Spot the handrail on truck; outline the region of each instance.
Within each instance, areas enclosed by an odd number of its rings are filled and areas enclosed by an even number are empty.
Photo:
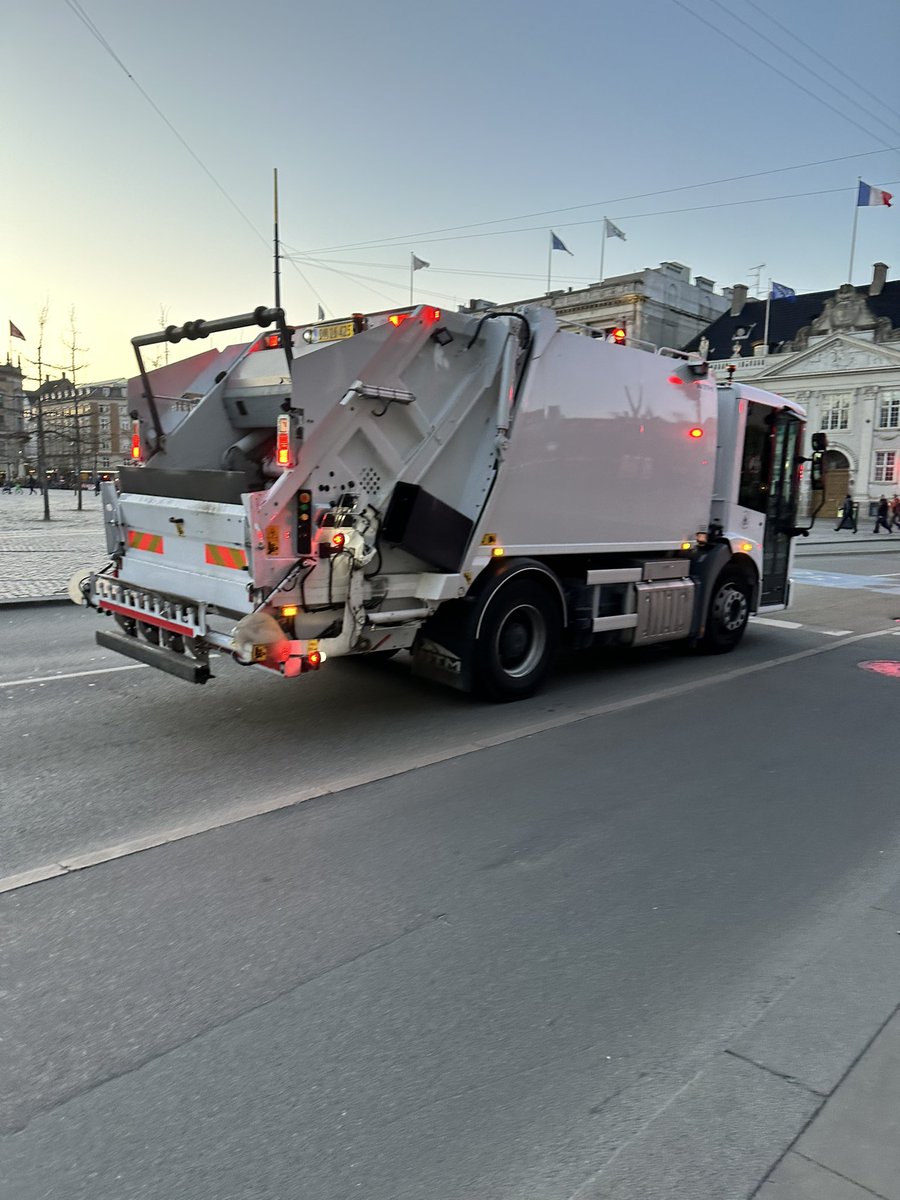
[[[160,331],[136,336],[131,339],[135,353],[143,386],[143,396],[147,403],[155,436],[155,450],[164,451],[165,437],[156,402],[140,351],[141,347],[167,342],[175,344],[183,340],[195,340],[228,330],[257,326],[265,328],[275,322],[279,331],[289,370],[292,362],[291,340],[283,308],[271,308],[259,305],[253,312],[208,321],[201,319],[189,321],[180,326],[171,325]]]

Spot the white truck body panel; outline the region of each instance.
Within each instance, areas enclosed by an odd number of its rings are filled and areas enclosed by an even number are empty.
[[[669,382],[674,360],[554,329],[549,335],[539,327],[539,340],[499,475],[478,530],[495,535],[507,553],[527,554],[676,550],[707,526],[713,487],[717,410],[715,385],[705,380],[682,385]],[[690,437],[690,429],[701,429],[702,437]]]

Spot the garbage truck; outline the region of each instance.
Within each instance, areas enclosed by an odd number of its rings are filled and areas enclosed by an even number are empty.
[[[566,327],[550,309],[538,305],[470,314],[423,304],[319,340],[287,326],[282,309],[263,308],[215,321],[196,321],[132,339],[140,371],[131,384],[132,463],[101,488],[108,565],[73,579],[71,598],[111,617],[110,627],[95,632],[99,645],[197,684],[211,679],[211,658],[293,679],[316,673],[337,657],[410,652],[412,671],[494,702],[530,697],[544,682],[560,648],[577,654],[599,641],[637,647],[678,640],[715,654],[739,644],[751,614],[787,607],[803,465],[812,461],[812,487],[821,489],[822,443],[809,460],[803,453],[805,411],[788,399],[736,382],[716,382],[705,360],[676,350],[610,341],[591,328]],[[250,326],[267,330],[248,342],[148,372],[141,356],[146,347]]]

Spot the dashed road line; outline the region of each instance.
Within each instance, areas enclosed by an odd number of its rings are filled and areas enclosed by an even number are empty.
[[[138,663],[67,673],[62,673],[50,676],[29,678],[2,682],[0,680],[0,689],[32,684],[40,684],[71,679],[146,668],[149,664]]]

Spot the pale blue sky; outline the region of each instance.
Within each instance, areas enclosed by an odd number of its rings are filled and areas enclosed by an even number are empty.
[[[240,312],[272,301],[272,168],[279,167],[282,239],[303,261],[284,264],[283,297],[291,322],[313,321],[320,300],[330,317],[408,302],[410,251],[433,264],[415,275],[416,298],[451,306],[477,295],[505,301],[544,291],[551,227],[574,254],[553,254],[553,286],[579,286],[599,278],[602,217],[607,214],[628,236],[607,241],[606,275],[677,259],[722,286],[748,280],[751,266],[799,291],[835,287],[846,280],[856,177],[900,195],[899,0],[860,0],[853,5],[807,0],[630,0],[458,0],[454,3],[272,1],[256,7],[228,0],[5,0],[2,110],[6,116],[0,218],[4,242],[1,322],[11,318],[30,339],[11,348],[33,358],[39,309],[50,299],[44,358],[58,363],[72,304],[87,366],[80,381],[134,373],[129,338],[158,327],[163,305],[171,322]],[[860,210],[854,282],[865,282],[876,259],[900,271],[900,198],[895,207]],[[75,11],[80,9],[244,215],[238,214]],[[841,161],[733,182],[714,181],[855,154]],[[771,203],[701,208],[773,196]]]

